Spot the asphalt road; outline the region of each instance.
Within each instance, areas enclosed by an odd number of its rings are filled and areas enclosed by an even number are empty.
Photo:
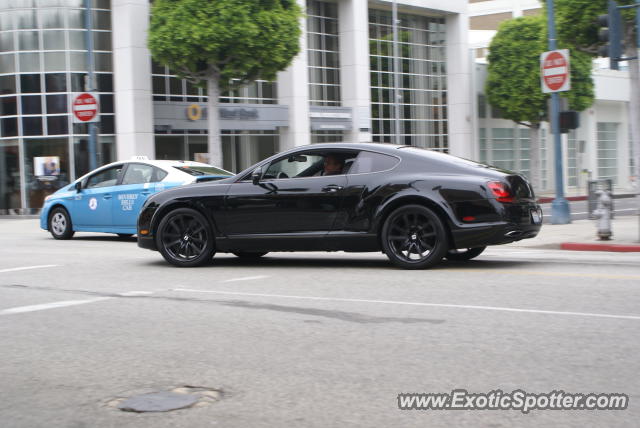
[[[106,235],[79,234],[71,241],[54,241],[31,220],[0,220],[0,425],[4,427],[339,427],[350,426],[373,427],[637,427],[640,416],[640,305],[640,254],[586,253],[496,246],[471,263],[445,263],[429,271],[405,271],[393,268],[381,254],[309,253],[277,253],[249,263],[227,255],[216,256],[213,265],[195,269],[177,269],[166,264],[157,253],[139,249],[133,240],[123,242]],[[399,392],[445,393],[461,388],[474,392],[522,389],[529,392],[626,393],[631,398],[627,410],[535,410],[527,415],[515,410],[401,411],[396,404]],[[214,404],[166,413],[130,413],[112,407],[116,400],[147,392],[168,390],[187,385],[219,389],[223,397]]]

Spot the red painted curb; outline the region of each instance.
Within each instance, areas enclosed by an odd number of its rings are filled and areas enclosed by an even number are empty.
[[[582,201],[587,200],[587,196],[570,196],[565,198],[569,201]],[[550,203],[556,198],[552,197],[542,197],[537,200],[538,204]]]
[[[564,243],[561,243],[560,248],[564,250],[583,251],[596,251],[619,252],[640,252],[640,245],[609,244],[591,243],[575,243],[568,242]]]

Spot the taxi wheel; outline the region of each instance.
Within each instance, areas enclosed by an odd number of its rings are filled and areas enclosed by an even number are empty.
[[[449,250],[445,256],[448,260],[455,261],[467,261],[472,259],[480,255],[486,248],[486,246],[481,247],[462,249],[455,249]]]
[[[158,249],[167,262],[179,267],[190,267],[199,266],[209,262],[215,251],[213,232],[209,224],[203,215],[197,211],[189,208],[179,208],[170,212],[161,220],[156,233],[156,244]]]
[[[72,238],[74,234],[70,217],[66,209],[57,206],[50,214],[48,228],[53,238],[60,240],[67,240]]]

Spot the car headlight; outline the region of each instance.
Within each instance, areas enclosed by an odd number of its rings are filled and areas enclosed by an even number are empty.
[[[45,197],[44,200],[45,203],[49,201],[53,196],[54,195],[49,195]]]

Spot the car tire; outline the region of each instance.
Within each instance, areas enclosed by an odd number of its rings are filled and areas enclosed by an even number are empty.
[[[55,207],[49,215],[48,228],[54,239],[63,240],[68,240],[72,238],[75,232],[73,230],[71,219],[67,210],[62,207]]]
[[[198,211],[188,208],[178,208],[166,214],[159,223],[156,235],[156,246],[167,262],[179,267],[194,267],[209,263],[215,252],[215,243],[212,228],[204,216]]]
[[[233,252],[234,255],[242,259],[250,260],[251,259],[257,259],[262,257],[267,254],[269,253],[267,252]]]
[[[486,246],[482,247],[479,247],[463,249],[457,249],[459,250],[453,249],[448,251],[445,256],[448,260],[453,261],[467,261],[472,259],[480,255],[486,248]]]
[[[123,240],[131,238],[134,235],[132,234],[123,234],[119,233],[118,235],[117,233],[118,238]]]
[[[421,205],[407,205],[397,209],[388,216],[381,231],[381,241],[384,252],[393,264],[404,269],[424,269],[432,266],[440,262],[448,249],[448,236],[444,225],[440,218],[431,210]]]

